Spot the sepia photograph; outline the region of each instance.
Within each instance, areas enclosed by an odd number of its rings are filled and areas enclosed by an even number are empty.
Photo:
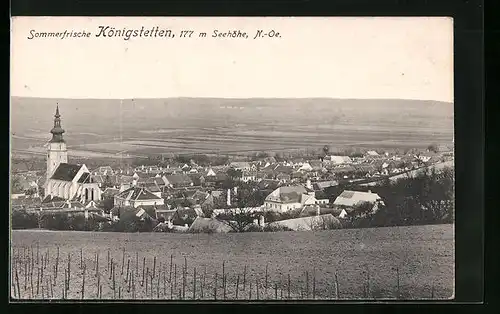
[[[9,279],[11,302],[61,300],[183,301],[188,302],[339,301],[453,300],[455,296],[455,208],[453,38],[453,19],[443,17],[15,17],[11,18],[10,113],[10,218]]]

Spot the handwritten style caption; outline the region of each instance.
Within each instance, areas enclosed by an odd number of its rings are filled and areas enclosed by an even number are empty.
[[[257,29],[250,32],[239,30],[223,30],[215,29],[210,32],[199,32],[192,30],[178,30],[176,31],[156,26],[148,28],[143,26],[140,28],[117,28],[109,26],[99,26],[95,32],[84,30],[67,30],[52,32],[38,31],[34,29],[30,30],[27,39],[31,40],[36,39],[60,39],[83,38],[89,38],[93,37],[97,38],[108,39],[119,38],[128,41],[137,38],[161,38],[172,39],[176,38],[187,39],[199,38],[228,39],[251,39],[274,38],[281,38],[281,34],[277,31],[273,29],[268,30],[262,29]]]

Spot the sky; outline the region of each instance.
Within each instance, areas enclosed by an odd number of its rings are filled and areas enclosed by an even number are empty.
[[[132,98],[204,97],[243,98],[261,97],[270,98],[305,98],[312,97],[369,99],[376,98],[431,100],[453,102],[453,19],[443,17],[394,17],[262,18],[138,17],[13,17],[11,28],[11,95],[24,97],[125,99]],[[169,29],[178,36],[174,38],[108,38],[96,37],[99,25],[129,29],[152,28]],[[63,32],[87,30],[92,35],[88,38],[39,38],[29,39],[31,32]],[[249,38],[211,38],[214,30],[222,32],[238,29],[248,34]],[[266,33],[273,28],[281,37],[252,39],[260,28]],[[192,38],[179,38],[180,30],[193,30]],[[207,32],[207,38],[198,38],[199,32]]]

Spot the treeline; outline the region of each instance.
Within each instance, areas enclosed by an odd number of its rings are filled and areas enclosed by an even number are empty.
[[[384,180],[377,186],[371,187],[372,192],[378,194],[383,200],[386,206],[381,206],[379,210],[364,217],[350,217],[343,222],[344,228],[379,227],[436,224],[443,224],[454,223],[455,216],[454,215],[454,171],[451,167],[438,171],[432,168],[423,171],[414,177],[403,178],[397,181]]]
[[[38,229],[68,231],[93,231],[116,232],[152,232],[157,222],[149,218],[141,219],[135,216],[129,217],[113,222],[102,219],[98,219],[91,215],[87,218],[81,213],[76,214],[58,213],[45,213],[29,212],[22,210],[12,211],[11,222],[12,229]]]

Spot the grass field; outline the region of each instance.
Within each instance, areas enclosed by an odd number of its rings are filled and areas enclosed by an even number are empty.
[[[320,149],[325,145],[342,149],[349,146],[371,149],[412,148],[426,148],[430,143],[451,144],[453,137],[453,104],[428,101],[394,100],[289,99],[181,99],[103,100],[70,100],[12,98],[12,131],[13,135],[12,150],[37,153],[36,149],[43,146],[50,138],[49,131],[54,123],[52,113],[57,100],[61,110],[63,127],[66,131],[65,136],[70,151],[87,151],[93,154],[99,153],[112,157],[121,152],[133,155],[143,155],[165,153],[217,153],[232,154],[261,151],[286,151],[296,149]]]
[[[12,296],[16,298],[53,298],[80,299],[91,299],[215,299],[325,299],[448,299],[454,295],[454,229],[452,225],[420,226],[304,232],[223,234],[105,233],[36,231],[12,231]],[[64,279],[69,267],[70,280]]]

